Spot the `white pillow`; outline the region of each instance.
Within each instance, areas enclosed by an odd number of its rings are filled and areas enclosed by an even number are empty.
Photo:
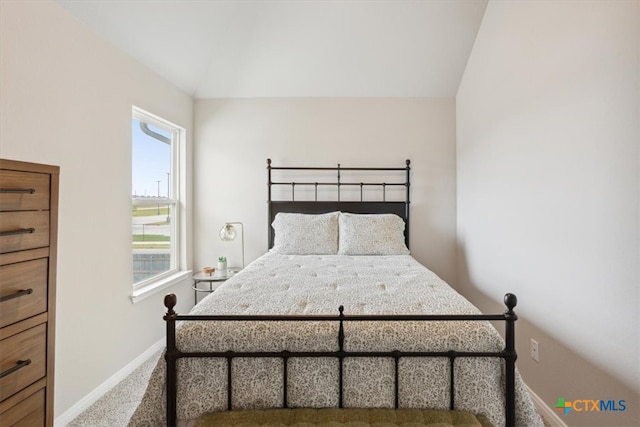
[[[337,254],[338,244],[338,219],[339,211],[317,215],[293,213],[277,213],[272,225],[275,231],[274,242],[272,252],[281,254],[298,255],[309,255],[314,254],[333,255]]]
[[[343,255],[405,255],[410,253],[406,246],[404,233],[405,224],[402,218],[394,214],[353,214],[341,212],[339,218],[339,245],[338,254]]]

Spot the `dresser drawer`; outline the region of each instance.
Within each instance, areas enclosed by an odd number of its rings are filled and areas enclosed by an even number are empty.
[[[41,324],[0,341],[0,346],[3,350],[0,354],[0,371],[4,377],[0,378],[0,400],[3,400],[46,375],[46,324]]]
[[[0,212],[0,253],[4,253],[41,247],[45,247],[49,245],[49,211],[29,211],[27,212]]]
[[[0,267],[0,328],[38,314],[47,311],[48,258],[39,259],[11,264]]]
[[[7,427],[39,427],[45,425],[45,390],[42,389],[35,393],[0,415],[0,426]]]
[[[0,211],[44,210],[49,209],[50,197],[50,175],[41,173],[28,172],[8,170],[0,170]]]

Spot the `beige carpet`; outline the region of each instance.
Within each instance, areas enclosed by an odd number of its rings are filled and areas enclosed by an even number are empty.
[[[159,351],[151,357],[75,419],[66,426],[69,427],[125,427],[128,423],[133,413],[140,402],[145,391],[152,370],[163,351]]]

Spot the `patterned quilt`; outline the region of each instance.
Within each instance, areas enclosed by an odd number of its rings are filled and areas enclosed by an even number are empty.
[[[436,275],[410,256],[281,255],[268,253],[252,263],[195,306],[190,314],[337,314],[339,305],[345,306],[344,314],[480,314],[477,309]],[[337,322],[190,322],[178,324],[177,345],[181,351],[270,351],[337,350]],[[489,322],[345,322],[345,349],[351,351],[448,351],[500,351],[505,346],[501,337]],[[485,415],[495,425],[504,425],[504,395],[503,360],[463,358],[455,361],[455,409]],[[226,410],[227,369],[225,359],[181,359],[178,363],[178,420],[190,420],[208,412]],[[447,359],[401,358],[399,368],[399,402],[401,407],[449,409],[449,363]],[[332,358],[289,359],[288,370],[288,403],[290,407],[338,407],[338,361]],[[244,359],[233,361],[232,402],[235,409],[278,407],[282,405],[282,359]],[[394,368],[392,359],[352,358],[344,362],[344,407],[392,407],[394,400]],[[130,426],[156,426],[165,423],[165,363],[162,357],[153,372],[143,399],[130,421]],[[520,377],[516,371],[516,425],[536,427],[543,424]]]

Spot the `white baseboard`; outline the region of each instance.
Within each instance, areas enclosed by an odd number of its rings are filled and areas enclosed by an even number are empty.
[[[527,388],[535,405],[537,409],[540,414],[548,424],[552,427],[568,427],[566,423],[558,416],[558,413],[551,408],[531,389],[527,385]]]
[[[54,427],[64,427],[72,421],[99,399],[146,361],[154,354],[164,348],[167,341],[163,338],[155,343],[148,349],[117,372],[62,414],[55,418],[54,423]]]

